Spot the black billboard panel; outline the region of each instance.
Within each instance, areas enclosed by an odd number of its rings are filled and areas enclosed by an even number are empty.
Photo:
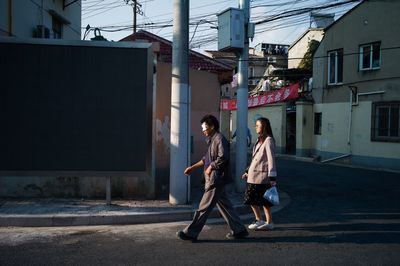
[[[0,99],[0,172],[38,171],[65,172],[71,171],[75,172],[86,171],[100,172],[104,171],[141,172],[149,171],[151,157],[152,127],[152,54],[149,44],[136,45],[128,44],[84,42],[80,41],[61,45],[54,42],[45,43],[11,42],[3,39],[0,43],[0,68],[1,72]]]

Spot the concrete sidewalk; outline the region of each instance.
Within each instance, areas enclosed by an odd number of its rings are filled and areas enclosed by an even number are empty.
[[[188,221],[192,219],[194,212],[197,208],[201,195],[202,191],[193,191],[193,204],[173,206],[166,200],[114,200],[111,205],[106,205],[105,200],[69,199],[56,199],[52,198],[44,199],[0,199],[0,226],[28,226],[32,227],[39,226],[69,226],[92,225],[131,224]],[[230,197],[240,215],[250,214],[251,210],[249,206],[242,205],[244,193],[230,192]],[[289,196],[280,190],[280,205],[272,207],[272,213],[281,209],[289,203]],[[212,218],[221,217],[216,207],[210,216]]]

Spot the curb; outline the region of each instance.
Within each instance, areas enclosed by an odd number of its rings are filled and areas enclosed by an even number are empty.
[[[88,214],[78,215],[55,214],[47,215],[0,215],[0,227],[46,227],[69,226],[85,226],[108,225],[122,225],[133,224],[156,223],[163,223],[184,221],[188,221],[192,220],[194,213],[198,208],[193,208],[185,210],[180,210],[165,212],[153,212],[129,214],[116,214],[108,215],[102,214],[92,215]],[[280,192],[281,202],[279,206],[274,206],[271,210],[273,213],[279,211],[289,204],[290,199],[286,192]],[[236,205],[235,207],[240,216],[252,214],[251,210],[248,206],[242,205]],[[211,213],[209,217],[210,219],[217,218],[222,218],[217,208],[215,208]]]
[[[294,155],[281,154],[277,154],[276,157],[277,158],[289,160],[292,160],[306,162],[317,162],[315,158],[311,157],[302,157]]]
[[[387,168],[377,167],[371,167],[364,165],[352,164],[336,162],[335,161],[325,162],[318,161],[317,158],[311,157],[304,157],[293,155],[281,154],[277,154],[276,157],[282,159],[286,160],[290,160],[306,162],[319,164],[324,165],[331,165],[350,168],[366,170],[375,171],[383,171],[391,173],[400,173],[400,170]]]

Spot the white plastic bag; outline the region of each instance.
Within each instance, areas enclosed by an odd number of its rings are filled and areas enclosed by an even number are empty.
[[[272,187],[266,190],[263,197],[269,202],[273,205],[279,205],[279,196],[278,192],[276,188],[276,186],[272,186]]]

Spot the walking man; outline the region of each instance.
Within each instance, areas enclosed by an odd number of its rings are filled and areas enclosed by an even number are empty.
[[[247,237],[248,233],[233,205],[227,196],[224,186],[232,181],[229,168],[229,160],[230,154],[228,141],[219,131],[219,122],[213,115],[206,115],[201,120],[201,126],[208,145],[208,149],[205,155],[201,160],[185,169],[184,174],[188,175],[194,170],[200,168],[204,168],[205,182],[205,190],[198,209],[195,213],[192,221],[184,230],[177,232],[177,236],[181,239],[195,241],[200,233],[207,220],[210,213],[216,205],[219,211],[229,226],[232,231],[225,236],[229,239],[239,239]]]

